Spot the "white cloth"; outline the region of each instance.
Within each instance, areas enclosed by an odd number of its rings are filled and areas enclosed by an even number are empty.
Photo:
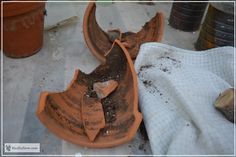
[[[192,154],[199,155],[213,155],[224,154],[233,155],[234,151],[234,124],[227,120],[219,111],[214,108],[214,102],[220,93],[226,89],[234,86],[234,47],[225,47],[202,51],[192,51],[182,49],[159,43],[146,43],[141,46],[139,54],[135,62],[135,68],[138,74],[139,90],[139,103],[149,138],[151,147],[153,154],[160,155],[168,154],[177,155],[188,155]]]

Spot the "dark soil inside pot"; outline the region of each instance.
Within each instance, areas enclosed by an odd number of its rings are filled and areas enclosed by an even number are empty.
[[[126,72],[127,64],[126,58],[122,51],[120,47],[116,45],[114,45],[114,47],[111,52],[107,55],[106,59],[106,63],[103,65],[98,66],[92,73],[88,74],[81,72],[78,77],[78,83],[87,86],[88,88],[87,92],[85,93],[87,97],[97,98],[97,95],[95,91],[93,91],[93,84],[97,82],[104,82],[110,80],[114,80],[118,82],[118,84],[123,80]],[[113,95],[115,91],[113,91],[110,95],[103,99],[101,99],[101,102],[103,106],[103,109],[106,123],[111,123],[115,121],[116,119],[116,114],[118,109],[119,109],[115,102],[113,100]],[[119,89],[119,84],[118,87]]]

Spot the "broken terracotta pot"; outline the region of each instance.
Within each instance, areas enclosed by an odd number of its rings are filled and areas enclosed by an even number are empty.
[[[87,43],[88,47],[92,52],[100,61],[104,63],[105,61],[105,54],[111,47],[114,40],[115,39],[119,39],[122,43],[127,49],[132,59],[135,59],[138,53],[140,45],[143,43],[148,42],[160,42],[162,38],[163,32],[164,22],[163,15],[162,13],[158,13],[148,22],[144,25],[140,31],[136,33],[132,32],[128,32],[122,33],[117,29],[118,30],[113,30],[106,32],[101,29],[96,20],[95,11],[96,13],[96,5],[94,2],[90,2],[86,10],[83,21],[83,31],[86,43]]]
[[[63,92],[54,93],[44,92],[41,94],[37,111],[37,115],[41,122],[52,132],[58,136],[72,143],[88,147],[94,147],[98,148],[111,147],[119,145],[129,141],[133,138],[142,120],[142,116],[138,111],[138,103],[137,78],[132,61],[127,51],[120,41],[115,40],[110,51],[107,53],[105,63],[99,66],[90,74],[86,74],[78,70],[77,70],[71,83],[67,89]],[[103,99],[98,99],[96,93],[93,89],[94,82],[104,82],[109,80],[117,81],[118,85],[108,96]],[[103,114],[105,119],[105,124],[104,126]],[[102,111],[101,108],[101,103],[102,105]]]

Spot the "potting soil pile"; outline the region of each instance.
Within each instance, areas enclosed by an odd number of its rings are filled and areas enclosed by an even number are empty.
[[[142,45],[138,56],[135,62],[135,67],[138,74],[139,86],[139,103],[150,142],[152,152],[157,155],[164,154],[184,155],[189,154],[234,154],[234,124],[227,120],[219,111],[214,108],[214,102],[221,92],[234,86],[234,47],[224,47],[203,51],[192,51],[182,49],[159,43],[147,43]]]

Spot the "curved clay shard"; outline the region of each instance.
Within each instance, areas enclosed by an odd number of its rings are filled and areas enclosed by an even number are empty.
[[[117,30],[113,31],[114,30],[106,32],[101,29],[96,20],[95,11],[96,13],[96,6],[94,2],[90,2],[87,8],[84,16],[83,25],[83,29],[85,40],[89,48],[92,52],[98,59],[104,63],[105,61],[105,52],[108,52],[112,45],[114,38],[119,39],[124,45],[127,49],[130,54],[132,59],[135,59],[138,53],[140,45],[143,43],[148,42],[157,42],[161,41],[163,33],[163,27],[164,22],[163,15],[162,13],[157,13],[149,22],[145,23],[145,24],[140,31],[136,33],[130,32],[122,33]]]
[[[37,115],[41,122],[52,132],[58,136],[70,142],[88,147],[95,147],[99,148],[116,146],[129,141],[133,138],[140,124],[142,117],[138,110],[138,104],[137,81],[136,75],[131,58],[123,45],[116,39],[113,45],[106,57],[106,63],[99,66],[91,74],[86,74],[78,70],[77,70],[73,80],[65,92],[55,93],[42,92],[40,98],[37,113]],[[109,95],[103,99],[98,100],[96,93],[93,89],[94,83],[101,82],[105,82],[111,80],[117,81],[118,86],[110,91]],[[92,109],[84,108],[84,105],[99,105]],[[85,123],[86,119],[91,123],[98,123],[93,125],[96,131],[92,131],[93,129],[89,123]],[[105,127],[103,124],[102,112],[104,113],[105,123]],[[89,111],[94,116],[90,117],[85,113]],[[96,122],[94,117],[99,117],[100,121]],[[101,111],[101,106],[99,106],[101,101],[103,111]]]
[[[82,109],[82,117],[84,128],[85,131],[90,141],[94,141],[96,137],[100,130],[101,129],[105,127],[105,121],[103,109],[102,105],[99,99],[95,98],[87,97],[89,96],[84,96],[82,100],[82,105],[81,103]]]
[[[234,120],[236,116],[235,115],[234,98],[234,94],[235,92],[233,88],[230,88],[226,90],[219,95],[215,102],[215,104],[214,104],[217,109],[223,113],[228,120],[234,123]]]

